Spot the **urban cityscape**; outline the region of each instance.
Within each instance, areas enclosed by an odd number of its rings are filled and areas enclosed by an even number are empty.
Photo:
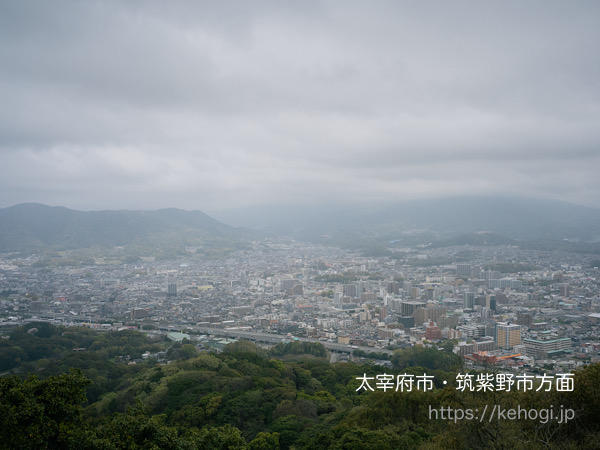
[[[434,249],[393,247],[393,257],[369,257],[338,248],[281,239],[254,241],[249,249],[236,252],[226,258],[213,260],[195,256],[196,248],[187,248],[187,256],[171,261],[157,261],[150,257],[135,263],[123,263],[100,257],[92,265],[77,267],[48,267],[35,255],[24,258],[3,257],[0,269],[0,331],[5,332],[30,322],[45,321],[58,325],[83,325],[101,331],[132,328],[152,334],[167,334],[174,341],[190,338],[200,351],[217,351],[237,339],[250,339],[268,348],[280,341],[301,340],[320,342],[330,350],[332,362],[343,360],[368,361],[368,352],[380,353],[376,364],[391,365],[380,356],[411,346],[451,347],[453,352],[463,357],[468,367],[498,366],[510,370],[558,373],[600,361],[600,284],[598,267],[593,267],[593,255],[553,251],[524,250],[513,246],[458,246]],[[455,262],[438,264],[439,260]]]
[[[600,2],[587,0],[510,2],[386,1],[149,1],[0,1],[0,449],[331,450],[600,449],[600,235]]]

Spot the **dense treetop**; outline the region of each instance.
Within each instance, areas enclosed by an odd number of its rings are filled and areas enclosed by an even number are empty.
[[[600,437],[600,390],[600,364],[592,365],[576,372],[573,392],[460,392],[455,387],[456,374],[463,370],[457,356],[439,349],[413,348],[395,351],[393,369],[369,364],[328,363],[321,345],[295,341],[278,345],[267,351],[248,341],[240,341],[225,347],[222,353],[198,352],[191,342],[176,344],[149,339],[141,333],[130,331],[99,334],[87,329],[54,327],[50,325],[32,324],[14,331],[7,339],[1,339],[0,354],[11,363],[12,373],[0,377],[0,448],[171,448],[175,449],[210,448],[266,449],[289,448],[387,449],[410,448],[595,448]],[[429,408],[445,407],[483,409],[485,405],[545,409],[574,408],[576,418],[566,423],[551,420],[546,423],[528,420],[482,422],[475,420],[448,421],[429,417]],[[433,390],[405,392],[359,389],[361,376],[375,378],[386,373],[390,375],[426,373],[435,377]],[[129,364],[145,351],[167,353],[171,362],[161,365],[153,357]],[[23,360],[9,359],[19,347]],[[45,346],[46,355],[33,352],[35,346]],[[36,334],[27,332],[34,327],[38,329]]]

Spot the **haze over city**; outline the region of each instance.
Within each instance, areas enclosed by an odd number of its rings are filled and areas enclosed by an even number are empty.
[[[274,450],[309,449],[451,449],[508,448],[597,449],[600,441],[600,149],[600,3],[591,1],[339,1],[143,1],[0,1],[0,450],[130,448]]]
[[[0,99],[1,208],[28,201],[85,210],[183,208],[215,213],[229,209],[277,204],[297,205],[338,202],[356,204],[426,198],[479,195],[556,199],[600,208],[600,152],[599,63],[598,56],[600,6],[595,2],[426,2],[379,2],[372,4],[357,2],[150,2],[139,4],[115,2],[2,2],[0,8]]]

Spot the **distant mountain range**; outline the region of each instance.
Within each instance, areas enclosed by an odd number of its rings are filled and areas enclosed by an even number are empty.
[[[369,246],[376,242],[397,242],[399,246],[431,242],[434,246],[463,244],[482,245],[504,244],[524,241],[570,243],[580,246],[590,243],[600,248],[600,210],[557,201],[497,198],[454,198],[403,202],[394,204],[358,205],[341,204],[308,206],[278,206],[231,211],[220,216],[239,225],[262,230],[261,234],[285,236],[343,246]],[[258,235],[245,228],[235,228],[212,218],[200,211],[186,211],[178,209],[164,209],[153,211],[77,211],[66,208],[30,203],[0,209],[0,251],[36,251],[40,249],[60,250],[95,247],[134,246],[176,248],[187,246],[224,247],[234,248]]]
[[[246,232],[226,225],[199,211],[187,211],[176,209],[164,209],[153,211],[132,211],[128,210],[108,211],[92,211],[88,212],[73,210],[63,207],[52,207],[41,204],[29,203],[0,209],[0,251],[34,251],[42,249],[50,249],[59,250],[94,247],[109,247],[129,245],[160,246],[171,246],[175,247],[201,245],[232,245],[247,236]]]
[[[299,237],[314,237],[320,235],[357,233],[377,238],[394,240],[411,235],[429,235],[433,238],[450,238],[462,234],[486,231],[518,240],[545,240],[579,242],[600,242],[600,210],[559,201],[531,199],[466,197],[459,198],[418,200],[381,204],[336,204],[305,207],[285,206],[256,208],[243,211],[236,210],[220,214],[222,220],[241,225]]]

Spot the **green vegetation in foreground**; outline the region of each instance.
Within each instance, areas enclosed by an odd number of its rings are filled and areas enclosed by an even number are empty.
[[[0,448],[64,448],[103,449],[132,448],[203,449],[304,449],[326,448],[339,449],[596,448],[600,438],[600,364],[591,365],[575,373],[574,392],[458,392],[454,385],[457,373],[463,371],[457,356],[439,349],[417,348],[397,350],[392,358],[394,369],[349,363],[330,364],[321,359],[323,346],[292,342],[266,351],[245,340],[225,347],[223,353],[198,353],[190,341],[177,344],[147,339],[143,334],[131,331],[102,334],[79,328],[71,329],[36,324],[37,336],[19,328],[6,339],[0,339],[0,356],[10,359],[19,347],[28,361],[12,361],[14,374],[0,377]],[[429,409],[442,407],[482,409],[486,406],[541,408],[575,408],[577,418],[567,423],[530,421],[526,420],[481,422],[474,420],[453,421],[429,419]],[[406,392],[361,390],[359,377],[385,374],[434,375],[434,390]],[[112,362],[134,357],[150,350],[165,351],[173,361],[162,366],[151,358],[134,365]],[[275,357],[299,354],[304,351],[312,356],[308,359],[288,363]],[[30,351],[43,344],[48,357]],[[87,348],[76,352],[72,348]]]

